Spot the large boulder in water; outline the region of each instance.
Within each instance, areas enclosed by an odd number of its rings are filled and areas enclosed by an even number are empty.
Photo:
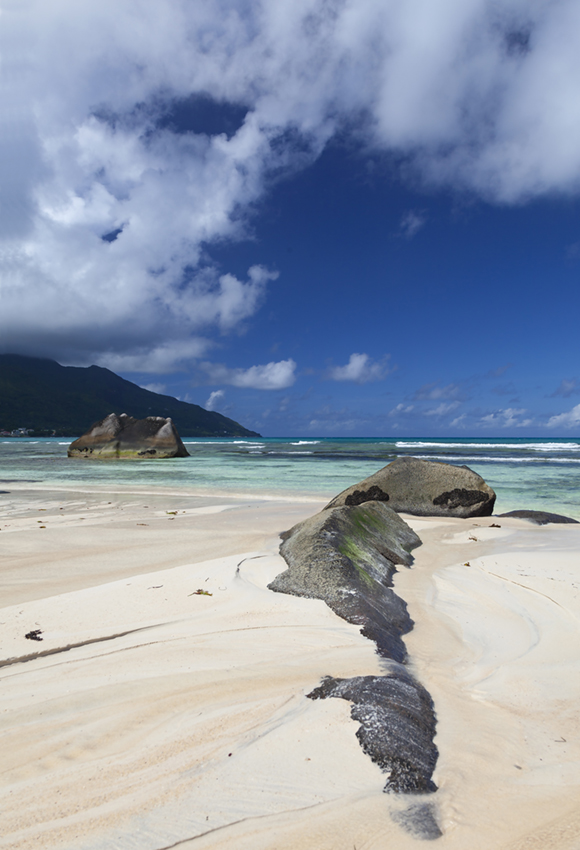
[[[397,459],[366,479],[344,490],[327,505],[325,510],[342,505],[359,505],[369,501],[384,501],[395,511],[421,516],[447,516],[464,518],[487,516],[492,514],[496,496],[494,492],[479,475],[465,466],[456,466],[444,463],[406,457]]]
[[[152,416],[139,420],[125,414],[117,415],[112,413],[92,426],[89,430],[68,447],[68,457],[77,457],[107,459],[112,458],[142,458],[147,459],[156,458],[189,457],[188,453],[171,419]]]

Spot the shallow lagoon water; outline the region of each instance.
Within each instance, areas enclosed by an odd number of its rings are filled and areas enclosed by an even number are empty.
[[[67,458],[68,441],[62,438],[36,440],[11,438],[0,443],[0,489],[9,491],[11,483],[19,487],[27,483],[40,487],[102,491],[160,488],[176,491],[285,498],[298,495],[315,498],[331,498],[343,489],[375,472],[397,457],[410,456],[468,466],[481,475],[497,492],[496,512],[521,508],[541,509],[565,514],[580,519],[580,439],[543,440],[526,438],[518,439],[392,439],[320,438],[184,439],[191,458],[158,461],[91,461]]]

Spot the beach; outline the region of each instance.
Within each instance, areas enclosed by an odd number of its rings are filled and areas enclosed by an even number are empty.
[[[159,489],[45,488],[23,483],[11,486],[0,523],[1,583],[2,774],[0,824],[0,848],[203,848],[412,848],[425,843],[402,825],[405,810],[426,800],[420,796],[383,794],[385,775],[361,750],[347,700],[306,698],[324,676],[380,675],[384,668],[373,644],[321,602],[270,592],[266,585],[286,567],[278,552],[280,532],[320,510],[325,502],[312,496],[204,495]],[[437,714],[436,812],[442,835],[435,843],[442,848],[571,849],[580,846],[580,748],[579,739],[580,525],[538,526],[513,518],[449,519],[404,517],[422,539],[411,568],[399,567],[393,590],[407,602],[415,627],[405,638],[411,670],[433,697]],[[38,629],[43,641],[24,637]]]

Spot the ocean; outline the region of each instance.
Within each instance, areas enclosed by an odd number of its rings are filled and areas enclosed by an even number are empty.
[[[541,509],[580,519],[580,439],[475,438],[391,439],[324,438],[184,439],[191,457],[186,459],[94,462],[66,457],[68,442],[62,438],[46,439],[6,438],[0,445],[0,490],[9,491],[10,484],[83,491],[140,490],[154,488],[198,494],[218,493],[241,497],[245,495],[281,498],[299,495],[329,499],[348,486],[368,476],[398,457],[408,456],[468,466],[482,476],[497,493],[496,513],[520,508]]]

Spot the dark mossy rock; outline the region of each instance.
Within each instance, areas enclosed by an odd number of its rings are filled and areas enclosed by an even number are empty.
[[[526,519],[538,525],[545,525],[550,523],[559,524],[578,524],[578,521],[569,517],[544,511],[528,510],[516,510],[498,515],[504,517],[510,517]]]
[[[335,613],[349,622],[361,625],[362,633],[376,642],[379,653],[402,662],[405,656],[405,648],[400,636],[413,628],[406,605],[392,590],[392,576],[397,564],[410,565],[412,561],[411,550],[422,542],[408,525],[388,506],[379,502],[369,502],[360,506],[344,506],[317,514],[293,527],[279,549],[289,568],[268,585],[271,590],[305,597],[323,599]]]
[[[380,501],[370,501],[360,505],[345,505],[320,512],[284,533],[280,551],[288,566],[268,587],[274,591],[324,600],[337,615],[349,622],[360,626],[362,634],[374,641],[389,671],[385,676],[356,677],[348,680],[327,677],[309,696],[313,699],[339,697],[353,702],[350,715],[361,724],[357,734],[363,750],[389,775],[384,791],[408,793],[423,793],[437,790],[431,778],[437,759],[437,750],[433,742],[436,722],[431,697],[403,665],[407,653],[402,638],[413,626],[406,604],[392,589],[392,578],[397,565],[410,566],[413,560],[410,551],[422,543],[417,535],[392,508]]]
[[[153,416],[138,420],[125,414],[117,415],[112,413],[92,426],[86,433],[71,444],[68,449],[68,457],[76,457],[106,459],[144,459],[185,457],[189,455],[171,419]]]
[[[400,665],[393,665],[392,671],[384,676],[369,676],[341,679],[326,677],[317,688],[307,695],[312,699],[336,697],[352,702],[351,717],[361,723],[357,735],[363,751],[389,775],[384,791],[398,793],[426,793],[435,791],[436,787],[431,778],[437,762],[438,752],[433,740],[435,729],[435,717],[432,699],[426,690]]]
[[[351,506],[363,504],[371,500],[385,502],[395,511],[421,516],[439,516],[467,518],[492,515],[496,497],[495,493],[478,474],[466,467],[406,457],[397,459],[366,479],[348,488],[337,496],[326,506],[325,510],[343,505]]]

